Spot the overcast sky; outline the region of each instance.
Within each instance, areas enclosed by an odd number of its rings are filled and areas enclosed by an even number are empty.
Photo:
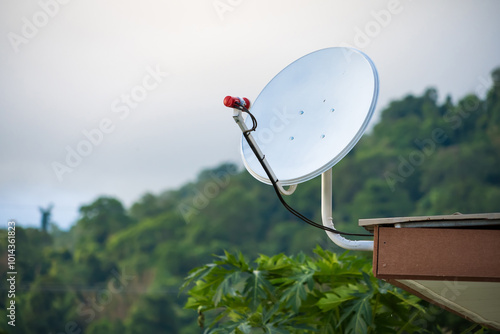
[[[0,8],[0,220],[2,225],[13,217],[22,225],[40,225],[38,207],[55,203],[52,220],[64,229],[74,223],[79,205],[89,203],[102,194],[116,196],[128,206],[147,191],[158,193],[194,179],[199,171],[228,161],[240,164],[238,145],[240,133],[222,102],[225,95],[241,95],[254,99],[272,77],[294,60],[313,51],[328,47],[349,45],[363,51],[371,57],[378,68],[381,86],[377,114],[393,99],[398,99],[409,93],[420,94],[429,86],[437,87],[441,98],[451,93],[455,100],[484,86],[492,69],[500,65],[500,1],[365,0],[351,1],[314,0],[193,0],[189,1],[143,0],[42,0],[38,1],[2,0]]]

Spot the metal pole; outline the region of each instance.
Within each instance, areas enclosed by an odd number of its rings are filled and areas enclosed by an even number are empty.
[[[323,225],[332,229],[335,229],[332,216],[332,170],[330,169],[322,174],[322,183],[321,188],[322,194],[321,203],[322,219]],[[334,243],[340,247],[348,250],[369,251],[373,251],[373,240],[350,240],[345,238],[339,234],[326,231],[327,235]]]

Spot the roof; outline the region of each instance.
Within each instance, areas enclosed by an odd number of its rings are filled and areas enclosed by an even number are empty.
[[[365,227],[368,230],[373,231],[373,226],[378,225],[392,225],[395,227],[451,227],[496,226],[500,225],[500,213],[490,213],[468,214],[455,213],[451,215],[417,216],[411,217],[397,217],[383,218],[361,219],[359,221],[359,226]]]
[[[408,291],[443,308],[458,314],[467,319],[493,329],[500,330],[500,213],[487,213],[483,214],[460,214],[436,216],[403,217],[372,219],[361,219],[358,224],[374,232],[374,250],[373,259],[374,275]]]

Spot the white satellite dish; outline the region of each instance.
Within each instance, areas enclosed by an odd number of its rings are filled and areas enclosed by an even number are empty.
[[[302,57],[289,65],[275,76],[260,93],[250,110],[258,121],[258,127],[252,135],[282,185],[293,185],[307,181],[321,174],[335,165],[354,147],[366,129],[374,111],[379,88],[377,71],[372,61],[361,51],[340,47],[319,50]],[[242,136],[241,151],[244,164],[250,174],[258,180],[267,184],[271,183],[245,139]],[[247,126],[251,127],[251,120],[249,116],[246,120]]]
[[[309,54],[290,64],[273,78],[262,91],[251,108],[249,100],[228,96],[223,100],[226,106],[234,108],[233,118],[242,131],[241,152],[245,168],[259,181],[273,185],[281,201],[288,210],[299,218],[316,227],[324,229],[332,241],[346,249],[373,251],[373,241],[366,240],[356,241],[346,239],[340,234],[351,234],[335,230],[332,217],[332,177],[331,168],[343,158],[357,143],[365,131],[373,114],[378,96],[379,84],[377,71],[371,59],[359,50],[342,47],[335,47],[320,50]],[[291,195],[298,184],[309,180],[322,174],[322,226],[304,216],[289,206],[280,194]],[[249,117],[244,120],[242,112],[248,113]],[[282,187],[288,185],[293,186],[286,190]]]

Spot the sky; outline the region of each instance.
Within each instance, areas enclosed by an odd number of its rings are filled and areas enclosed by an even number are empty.
[[[78,208],[103,195],[118,197],[127,207],[148,191],[156,194],[194,180],[200,171],[227,162],[241,163],[239,151],[240,132],[222,101],[226,95],[244,96],[254,100],[267,83],[282,69],[295,60],[311,52],[328,47],[343,46],[354,47],[366,53],[376,65],[380,80],[379,99],[373,122],[390,101],[411,94],[422,94],[428,86],[437,88],[441,99],[450,94],[455,101],[466,94],[484,92],[484,87],[489,87],[489,73],[500,65],[499,20],[500,2],[495,0],[463,1],[398,0],[350,1],[316,0],[193,0],[189,1],[143,0],[38,0],[3,0],[0,8],[0,228],[12,218],[21,226],[39,226],[40,218],[39,206],[46,207],[53,202],[52,221],[65,230],[78,219]]]

